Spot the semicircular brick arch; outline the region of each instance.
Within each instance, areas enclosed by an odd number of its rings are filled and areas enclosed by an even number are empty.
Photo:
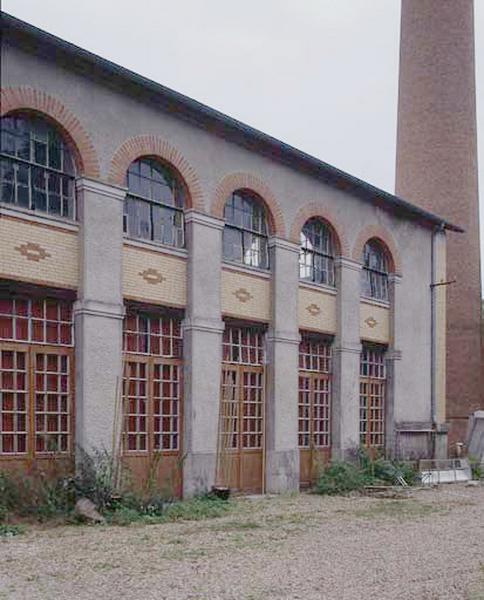
[[[79,174],[94,178],[100,178],[100,171],[97,153],[89,135],[76,116],[56,98],[40,90],[25,86],[1,88],[1,106],[0,115],[4,116],[15,111],[33,111],[45,116],[59,128],[71,144]]]
[[[218,218],[223,218],[225,204],[229,196],[236,190],[245,189],[256,193],[266,205],[269,213],[271,233],[283,239],[286,235],[285,225],[283,213],[273,193],[267,185],[258,177],[249,173],[238,172],[225,176],[217,186],[211,208],[211,215]]]
[[[354,244],[352,256],[355,261],[361,262],[364,247],[367,241],[375,238],[382,242],[387,249],[390,259],[390,270],[395,273],[401,275],[402,270],[401,265],[401,258],[396,244],[392,235],[387,229],[380,225],[372,224],[364,228],[359,234]]]
[[[290,240],[295,243],[299,244],[301,231],[304,225],[309,219],[318,217],[327,222],[334,231],[337,239],[338,249],[341,256],[350,257],[350,247],[345,233],[344,228],[334,214],[326,207],[317,202],[313,202],[302,207],[298,212],[293,221],[290,232]]]
[[[172,166],[177,170],[188,188],[190,207],[203,212],[204,208],[203,190],[197,173],[184,157],[179,150],[163,139],[153,135],[142,135],[129,138],[117,149],[112,158],[108,178],[108,182],[122,186],[126,185],[126,173],[131,163],[137,159],[146,156],[158,157]]]

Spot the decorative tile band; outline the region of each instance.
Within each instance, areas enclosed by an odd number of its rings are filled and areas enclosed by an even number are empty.
[[[378,321],[372,316],[370,316],[366,318],[364,322],[372,329],[378,325]]]
[[[321,309],[317,304],[313,303],[306,307],[307,312],[313,316],[315,317],[321,313]]]
[[[244,288],[240,288],[233,292],[233,294],[240,302],[245,303],[253,299],[252,295],[249,291]]]
[[[47,258],[51,258],[51,254],[44,248],[38,244],[30,242],[27,242],[13,248],[17,251],[28,260],[38,262]]]
[[[149,268],[137,273],[149,284],[154,285],[159,284],[166,280],[160,272],[153,268]]]

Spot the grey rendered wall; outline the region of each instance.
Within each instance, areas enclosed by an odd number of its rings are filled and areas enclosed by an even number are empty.
[[[401,352],[395,397],[394,414],[395,422],[430,422],[430,265],[431,232],[415,223],[399,218],[346,192],[329,187],[309,177],[231,143],[130,97],[27,54],[15,48],[6,47],[3,59],[2,78],[4,87],[25,85],[42,90],[60,99],[80,120],[94,142],[101,164],[101,177],[106,179],[112,157],[118,147],[130,137],[147,134],[159,136],[178,149],[198,174],[203,190],[205,211],[209,213],[218,183],[227,175],[236,172],[253,173],[269,186],[283,212],[287,236],[297,212],[310,203],[320,204],[322,212],[331,214],[344,232],[350,248],[354,246],[360,232],[368,226],[378,225],[391,232],[401,257],[402,277],[399,286],[399,320],[406,325],[402,329],[397,349]]]

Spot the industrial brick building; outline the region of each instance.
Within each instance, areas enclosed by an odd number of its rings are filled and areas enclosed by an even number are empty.
[[[73,456],[76,447],[117,449],[139,483],[145,479],[156,456],[160,487],[169,484],[177,494],[190,495],[218,483],[243,491],[284,491],[310,483],[321,462],[350,455],[360,446],[401,456],[445,455],[445,288],[445,255],[446,237],[460,235],[458,226],[366,183],[220,113],[4,14],[2,48],[0,245],[0,468],[27,468],[52,456]]]
[[[396,176],[396,194],[459,224],[465,231],[465,235],[449,237],[447,259],[447,331],[448,341],[446,362],[447,380],[447,418],[449,425],[449,450],[452,455],[455,450],[455,443],[465,442],[469,415],[484,407],[484,359],[481,355],[480,311],[481,297],[476,102],[474,23],[473,0],[445,2],[438,0],[402,0],[402,9]]]

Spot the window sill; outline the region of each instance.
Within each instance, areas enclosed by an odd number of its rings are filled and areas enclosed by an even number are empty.
[[[187,249],[183,248],[179,248],[168,246],[145,240],[140,240],[123,236],[123,245],[130,246],[146,250],[157,252],[163,254],[167,254],[181,258],[186,259],[188,255]]]
[[[36,212],[31,210],[18,207],[14,207],[8,204],[0,203],[0,215],[10,216],[27,221],[64,228],[71,231],[79,231],[79,225],[76,221],[62,217],[58,217],[44,213]]]
[[[304,280],[300,278],[299,282],[299,286],[305,288],[318,291],[332,295],[337,295],[338,291],[335,287]]]
[[[271,277],[271,271],[269,270],[253,267],[239,263],[224,260],[222,263],[222,268],[225,269],[237,272],[246,273],[252,275],[258,276],[263,278],[270,279]]]
[[[390,307],[390,302],[369,297],[363,296],[361,296],[360,299],[363,303],[381,307],[389,309]]]

